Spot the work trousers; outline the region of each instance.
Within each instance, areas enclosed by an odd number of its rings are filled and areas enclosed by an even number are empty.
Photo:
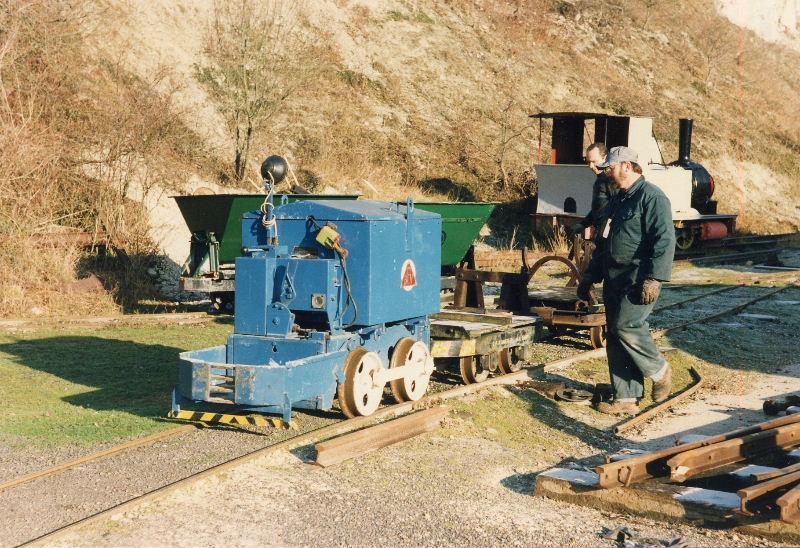
[[[640,304],[638,293],[635,289],[629,288],[623,290],[604,287],[603,295],[607,321],[607,329],[606,348],[612,385],[616,399],[642,398],[644,391],[643,381],[645,377],[651,377],[660,371],[666,363],[650,333],[647,318],[653,310],[655,302],[648,305]]]

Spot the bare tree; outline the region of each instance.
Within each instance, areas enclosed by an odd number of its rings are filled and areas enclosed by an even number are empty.
[[[215,0],[214,17],[207,32],[206,53],[209,62],[195,66],[197,78],[217,102],[234,137],[234,177],[241,181],[245,176],[250,148],[255,133],[266,126],[269,120],[288,99],[322,70],[323,49],[316,45],[310,27],[302,15],[303,2],[277,0]]]
[[[735,26],[723,17],[713,12],[709,12],[706,3],[691,1],[684,4],[684,9],[687,14],[686,21],[686,29],[692,43],[697,50],[703,62],[704,70],[701,74],[706,93],[714,86],[715,74],[720,72],[725,73],[725,66],[729,67],[736,62],[739,46],[739,42]]]

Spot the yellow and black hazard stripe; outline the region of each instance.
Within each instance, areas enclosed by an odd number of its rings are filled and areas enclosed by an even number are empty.
[[[286,422],[279,418],[275,417],[267,417],[259,415],[238,415],[180,410],[182,411],[169,411],[168,416],[176,419],[206,423],[211,424],[229,424],[245,426],[269,426],[277,428],[296,429],[294,422]]]

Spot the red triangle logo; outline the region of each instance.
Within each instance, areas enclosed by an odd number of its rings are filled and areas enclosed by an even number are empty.
[[[403,269],[403,273],[401,283],[401,287],[406,290],[409,290],[417,285],[416,275],[414,262],[408,259],[404,264]]]

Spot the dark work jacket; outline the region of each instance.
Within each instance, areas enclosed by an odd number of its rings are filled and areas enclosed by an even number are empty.
[[[600,173],[596,178],[593,186],[591,207],[591,211],[582,220],[577,223],[578,230],[587,228],[593,226],[598,230],[602,228],[606,215],[606,209],[611,197],[617,193],[618,189],[613,181],[604,173]]]
[[[603,238],[605,223],[597,229],[598,248],[593,255],[587,270],[593,282],[604,281],[604,289],[624,291],[648,278],[667,281],[671,278],[672,264],[674,256],[675,238],[670,201],[660,189],[641,177],[626,191],[619,190],[609,201],[607,215],[610,220],[610,228],[607,238]]]

